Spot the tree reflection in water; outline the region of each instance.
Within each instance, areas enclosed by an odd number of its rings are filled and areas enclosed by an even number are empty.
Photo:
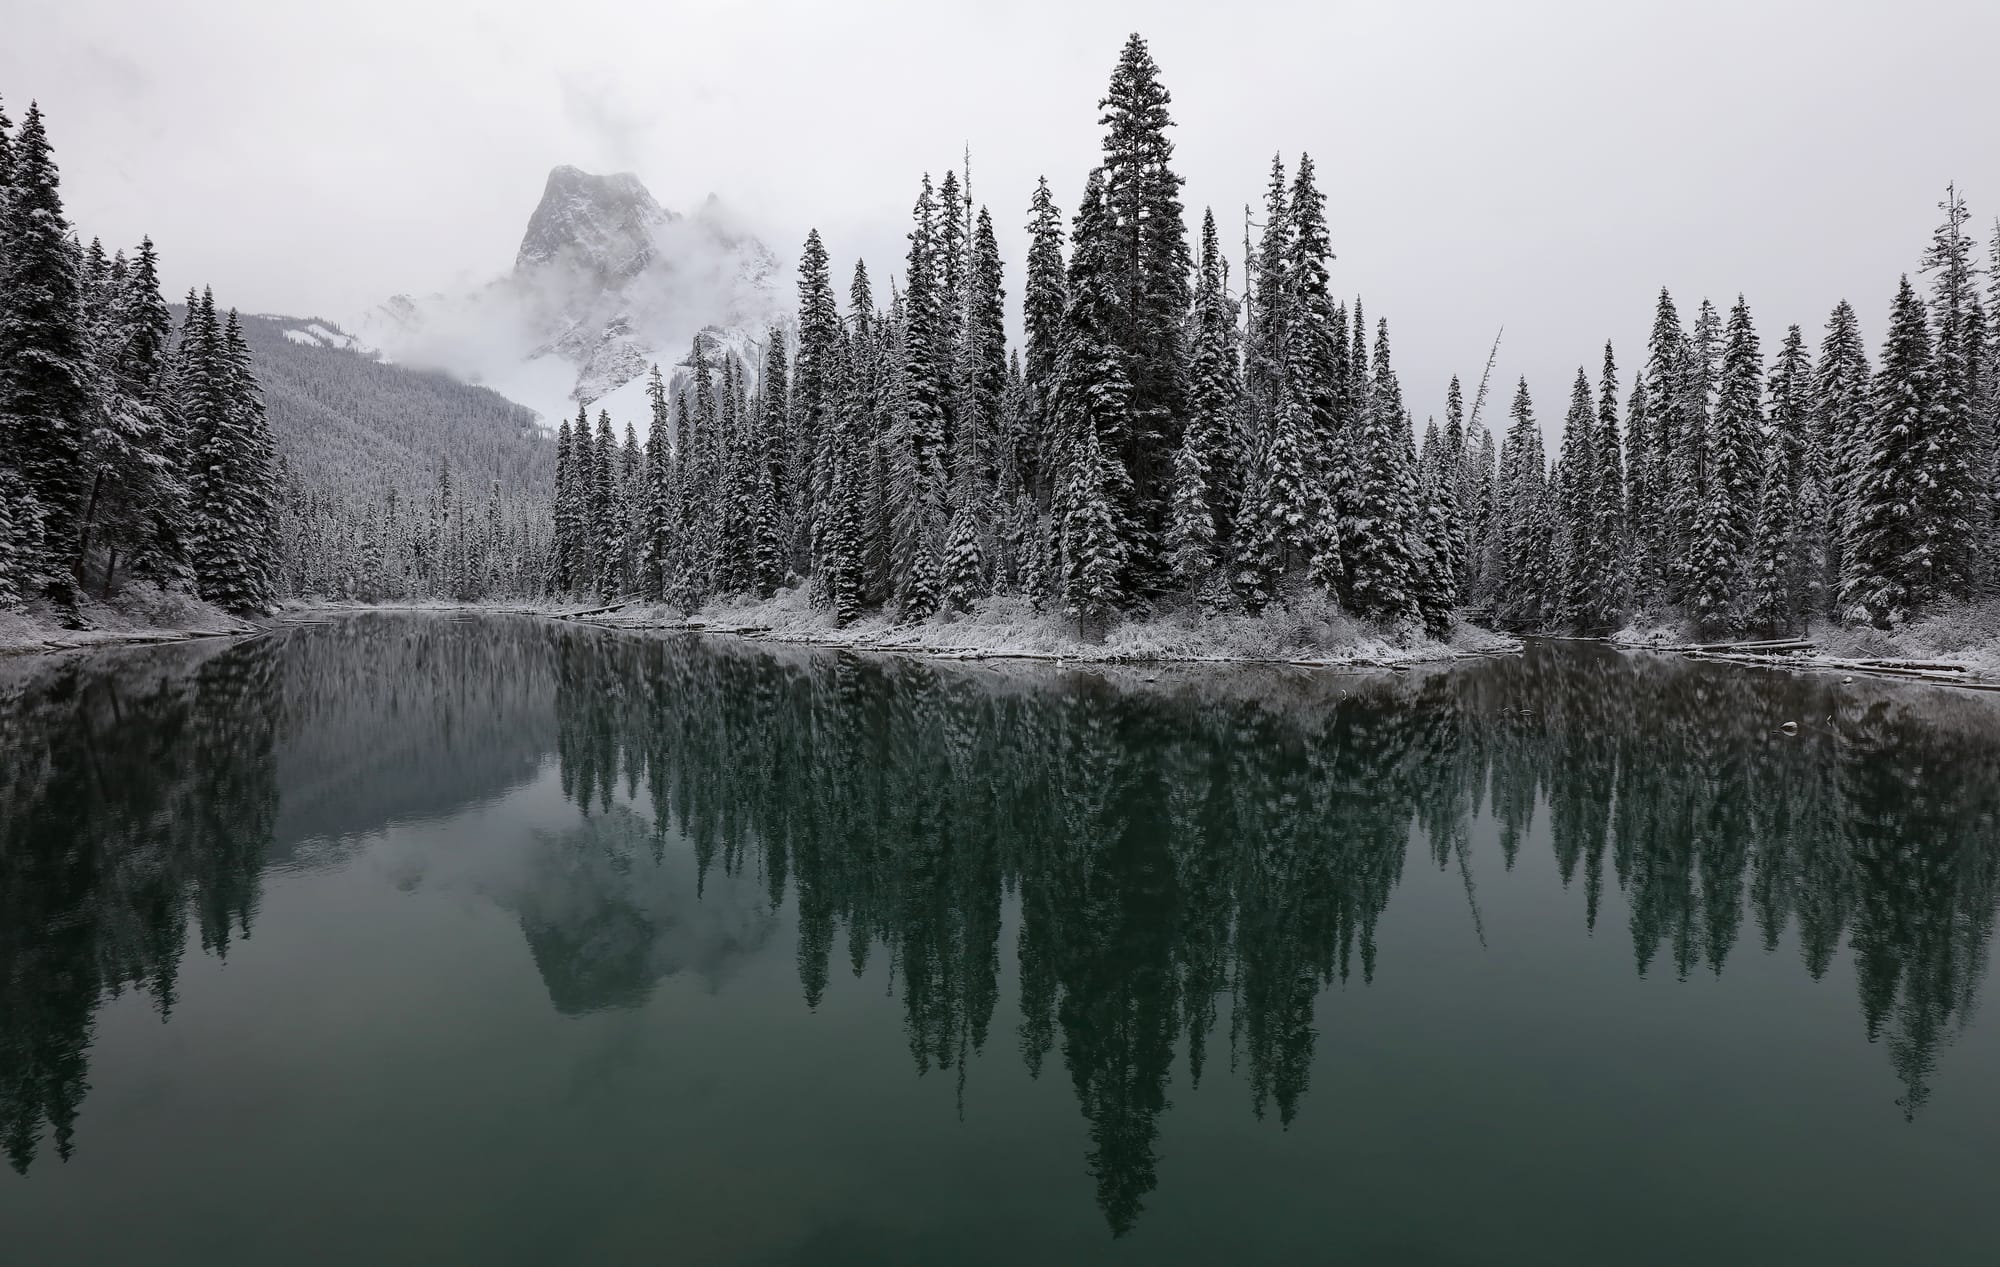
[[[352,832],[372,813],[447,812],[533,776],[535,751],[555,747],[563,792],[585,812],[577,828],[542,839],[518,917],[559,1011],[642,1006],[658,974],[764,945],[787,901],[797,910],[797,974],[806,1007],[820,1007],[835,974],[889,959],[914,1068],[963,1080],[970,1057],[996,1042],[1015,1047],[1032,1075],[1066,1072],[1089,1130],[1089,1166],[1111,1229],[1130,1229],[1156,1183],[1157,1139],[1177,1059],[1195,1086],[1219,1059],[1244,1073],[1251,1111],[1289,1125],[1306,1108],[1323,991],[1382,970],[1376,928],[1407,866],[1435,866],[1462,883],[1483,940],[1472,860],[1496,836],[1501,863],[1516,866],[1539,816],[1581,926],[1599,928],[1611,893],[1621,894],[1639,974],[1721,974],[1746,933],[1768,950],[1795,936],[1805,972],[1819,979],[1851,948],[1867,1035],[1884,1044],[1909,1116],[1923,1110],[1940,1051],[1969,1020],[1994,919],[2000,740],[1992,699],[1750,672],[1560,644],[1452,670],[1366,677],[1284,672],[991,669],[602,634],[543,623],[342,625],[248,644],[85,660],[16,678],[0,702],[0,1129],[12,1167],[25,1172],[43,1140],[70,1154],[96,1009],[129,987],[171,1015],[180,958],[192,946],[221,956],[252,928],[261,869],[297,845],[275,835],[281,809]],[[628,883],[671,843],[691,850],[710,905],[718,878],[761,887],[763,909],[690,933],[683,896]],[[426,807],[410,766],[450,742],[447,804]],[[1003,928],[1012,923],[1018,1015],[1001,1016]]]
[[[619,776],[649,802],[658,827],[687,834],[705,868],[761,867],[774,901],[797,894],[799,976],[807,1005],[820,1002],[839,943],[853,972],[885,952],[899,971],[909,1046],[918,1070],[953,1069],[988,1042],[995,1017],[1003,894],[1018,896],[1019,1052],[1037,1076],[1058,1046],[1092,1137],[1090,1164],[1112,1230],[1130,1228],[1155,1182],[1155,1141],[1178,1043],[1198,1085],[1227,995],[1229,1057],[1247,1071],[1253,1111],[1291,1123],[1308,1091],[1321,991],[1377,969],[1376,929],[1416,839],[1432,865],[1462,872],[1478,916],[1467,855],[1474,816],[1490,812],[1512,867],[1536,813],[1547,813],[1557,869],[1594,929],[1609,881],[1625,894],[1637,972],[1721,973],[1749,918],[1768,949],[1795,925],[1807,972],[1819,978],[1845,938],[1853,947],[1868,1035],[1884,1039],[1910,1116],[1923,1106],[1939,1048],[1969,1017],[1993,920],[2000,758],[1990,701],[1750,672],[1566,645],[1451,671],[1362,678],[1265,673],[1055,675],[572,636],[558,654],[564,783],[580,803],[606,805]]]

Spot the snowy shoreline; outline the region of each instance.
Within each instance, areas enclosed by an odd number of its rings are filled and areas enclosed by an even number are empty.
[[[39,604],[24,610],[0,611],[0,657],[52,655],[126,647],[180,643],[206,639],[247,637],[260,633],[264,626],[235,617],[186,595],[166,594],[146,585],[134,585],[109,603],[86,597],[79,602],[79,613],[92,627],[78,629],[66,628],[55,610]]]
[[[904,624],[876,614],[836,628],[826,616],[789,591],[771,600],[708,608],[691,615],[671,606],[634,601],[592,605],[545,602],[426,602],[374,604],[305,600],[289,604],[275,624],[296,626],[329,617],[376,612],[464,613],[531,616],[623,632],[699,634],[777,646],[839,649],[955,661],[1014,661],[1093,665],[1278,666],[1330,669],[1402,669],[1519,652],[1520,640],[1460,622],[1447,642],[1420,639],[1400,646],[1389,633],[1318,606],[1272,611],[1263,616],[1190,617],[1182,613],[1120,624],[1099,645],[1080,641],[1060,618],[1033,613],[1024,600],[997,597],[959,618]]]
[[[1060,664],[1192,666],[1276,665],[1328,669],[1398,669],[1518,652],[1522,644],[1516,639],[1461,622],[1446,641],[1399,641],[1388,631],[1356,621],[1319,603],[1273,610],[1261,616],[1172,614],[1115,625],[1101,643],[1083,641],[1062,618],[1034,612],[1025,600],[1013,597],[990,598],[957,618],[904,624],[876,614],[838,627],[794,590],[760,602],[708,607],[692,616],[670,606],[634,602],[572,610],[550,609],[540,612],[553,618],[615,630],[716,635],[756,642],[904,655],[941,660],[1019,660]]]
[[[1802,636],[1747,642],[1704,642],[1690,638],[1686,629],[1674,624],[1628,625],[1605,640],[1622,651],[1674,654],[1748,667],[1912,680],[1986,691],[2000,690],[2000,612],[1991,605],[1973,604],[1946,609],[1889,630],[1815,621]]]

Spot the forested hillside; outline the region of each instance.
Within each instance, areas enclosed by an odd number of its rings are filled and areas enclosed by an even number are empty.
[[[344,598],[370,601],[441,598],[466,600],[536,594],[544,590],[555,441],[535,423],[532,412],[483,387],[468,385],[439,372],[383,362],[324,319],[261,316],[244,319],[245,333],[263,389],[280,459],[281,593],[287,596]]]
[[[344,332],[325,319],[256,315],[241,318],[278,448],[293,474],[314,488],[348,497],[375,498],[393,484],[407,498],[428,487],[447,460],[457,478],[480,490],[496,479],[508,494],[546,487],[554,472],[554,437],[536,425],[531,411],[483,387],[467,385],[443,373],[385,362],[339,343]]]

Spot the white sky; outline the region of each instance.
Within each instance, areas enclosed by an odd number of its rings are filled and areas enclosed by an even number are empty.
[[[2000,3],[1991,0],[1447,3],[924,2],[371,0],[313,3],[267,0],[16,0],[0,29],[0,95],[16,120],[35,97],[48,114],[72,219],[110,244],[156,237],[170,292],[212,281],[222,301],[253,310],[346,316],[391,293],[439,290],[505,271],[550,166],[636,171],[665,205],[685,209],[715,190],[789,259],[815,223],[835,258],[841,286],[859,253],[880,283],[899,260],[919,173],[951,166],[970,142],[975,197],[990,203],[1003,236],[1010,304],[1018,304],[1026,204],[1036,176],[1046,172],[1067,215],[1097,154],[1096,104],[1126,33],[1145,33],[1169,88],[1191,227],[1211,203],[1240,257],[1242,204],[1260,199],[1271,152],[1312,151],[1329,201],[1336,287],[1389,319],[1406,395],[1422,423],[1454,370],[1472,387],[1496,327],[1508,327],[1489,419],[1499,423],[1514,376],[1526,373],[1546,427],[1558,423],[1577,364],[1595,372],[1604,338],[1615,338],[1628,382],[1663,283],[1690,313],[1698,298],[1747,294],[1769,353],[1793,320],[1814,338],[1834,299],[1850,296],[1876,338],[1899,270],[1914,269],[1948,179],[1968,192],[1983,246],[2000,205]]]

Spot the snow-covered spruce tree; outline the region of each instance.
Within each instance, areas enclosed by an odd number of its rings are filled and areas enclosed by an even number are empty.
[[[763,598],[773,595],[787,574],[789,516],[796,499],[787,499],[792,463],[788,455],[790,400],[788,364],[784,331],[774,328],[768,332],[756,421],[749,422],[753,488],[748,527],[751,587]]]
[[[1979,359],[1984,366],[1979,400],[1980,416],[1984,419],[1982,433],[1986,442],[1987,504],[1986,508],[1988,561],[2000,560],[2000,510],[2000,217],[1996,217],[1991,240],[1988,270],[1989,290],[1978,328],[1981,332]],[[1990,588],[2000,591],[2000,578],[1990,566],[1987,575]]]
[[[858,263],[850,290],[850,323],[840,344],[835,397],[833,459],[827,488],[833,511],[821,527],[825,538],[820,544],[824,590],[838,622],[853,620],[880,585],[875,562],[881,555],[879,449],[876,439],[881,356],[866,269]]]
[[[0,278],[4,275],[8,221],[5,207],[12,184],[14,169],[13,121],[5,109],[4,99],[0,97]]]
[[[236,311],[231,308],[224,328],[224,352],[228,381],[227,389],[239,444],[238,467],[242,484],[247,538],[242,548],[260,588],[252,605],[259,610],[270,607],[275,600],[275,582],[280,565],[276,553],[276,504],[278,493],[278,457],[261,390]]]
[[[1366,320],[1361,299],[1356,296],[1350,327],[1351,343],[1339,378],[1345,384],[1337,411],[1343,425],[1349,434],[1349,462],[1358,462],[1359,433],[1370,413],[1373,388],[1368,357]],[[1342,508],[1343,515],[1358,513],[1350,495]],[[1351,476],[1344,490],[1351,494],[1356,486]],[[1336,309],[1336,326],[1343,320],[1343,310]]]
[[[719,555],[722,538],[722,453],[721,418],[714,373],[716,349],[706,335],[696,334],[691,349],[693,392],[681,414],[690,457],[681,464],[682,486],[683,541],[688,560],[682,606],[692,611],[718,592]]]
[[[962,285],[962,312],[954,367],[955,431],[951,438],[951,522],[945,552],[945,596],[948,606],[962,611],[992,589],[989,570],[993,544],[997,544],[997,464],[1003,396],[1007,382],[1002,268],[990,214],[982,207],[970,237]]]
[[[6,250],[0,282],[0,448],[0,462],[17,470],[39,509],[41,546],[32,568],[35,584],[64,607],[74,602],[82,496],[79,472],[92,401],[92,370],[83,304],[83,284],[62,203],[59,178],[39,107],[32,102],[11,146],[12,180],[6,203]]]
[[[717,514],[714,583],[717,593],[731,596],[749,589],[752,567],[751,526],[755,481],[755,447],[745,413],[738,405],[738,364],[734,353],[725,350],[721,356],[717,388],[718,413],[717,448]]]
[[[1378,323],[1369,406],[1353,446],[1355,481],[1352,516],[1341,525],[1340,541],[1355,610],[1363,614],[1394,623],[1417,616],[1414,582],[1414,554],[1417,529],[1415,478],[1410,425],[1391,363],[1386,319]]]
[[[1242,486],[1242,387],[1236,341],[1236,306],[1227,293],[1227,272],[1212,212],[1204,213],[1198,278],[1189,319],[1188,420],[1175,464],[1175,484],[1168,533],[1169,563],[1178,582],[1199,590],[1229,552]],[[1222,595],[1217,587],[1207,588],[1203,604],[1214,607]]]
[[[1461,465],[1440,436],[1434,418],[1428,422],[1424,447],[1418,461],[1418,505],[1419,527],[1414,572],[1415,607],[1427,634],[1437,639],[1449,635],[1457,594],[1454,474]]]
[[[956,170],[948,168],[936,191],[937,205],[932,225],[934,249],[933,257],[936,294],[934,338],[945,387],[941,402],[946,442],[944,464],[948,481],[952,473],[951,449],[956,435],[958,397],[955,376],[964,316],[965,280],[968,269],[969,227],[966,217],[966,198]]]
[[[556,486],[554,505],[554,536],[551,587],[559,596],[571,593],[577,588],[579,570],[577,553],[579,506],[577,500],[579,453],[569,420],[565,418],[559,427],[557,439]],[[587,421],[580,406],[577,428],[587,434]]]
[[[1512,421],[1501,450],[1495,494],[1494,524],[1488,540],[1487,587],[1495,619],[1516,628],[1540,628],[1552,615],[1549,602],[1550,525],[1545,450],[1524,377],[1519,381],[1510,411]]]
[[[623,537],[618,508],[616,467],[618,450],[608,411],[600,410],[590,456],[589,519],[589,542],[593,589],[599,600],[608,601],[618,596]]]
[[[1625,615],[1630,573],[1628,524],[1625,518],[1626,494],[1626,461],[1622,449],[1617,397],[1617,369],[1613,346],[1607,339],[1600,373],[1597,421],[1593,450],[1597,465],[1593,552],[1589,563],[1594,578],[1590,597],[1580,613],[1594,628],[1614,628]]]
[[[650,421],[645,451],[637,590],[645,601],[659,603],[666,598],[668,579],[674,567],[676,514],[675,504],[676,482],[673,466],[678,448],[671,431],[673,424],[664,380],[656,363],[649,370],[647,385]]]
[[[737,595],[755,590],[756,548],[755,543],[756,513],[762,452],[758,414],[751,409],[747,394],[748,365],[733,355],[726,357],[723,381],[723,426],[727,447],[726,470],[728,547],[724,557],[727,580],[725,592]]]
[[[699,607],[703,598],[701,544],[694,531],[697,493],[695,482],[699,458],[695,437],[696,409],[684,385],[676,394],[673,406],[675,449],[673,468],[674,545],[670,554],[671,566],[665,577],[666,601],[686,611],[692,611]]]
[[[989,486],[996,478],[1003,422],[1002,409],[1008,378],[1005,320],[1004,269],[989,209],[981,207],[971,227],[962,290],[962,313],[955,356],[954,389],[959,401],[959,433],[953,437],[954,475],[962,467],[973,478]]]
[[[1822,517],[1814,527],[1822,542],[1822,615],[1838,615],[1846,573],[1846,544],[1857,502],[1859,480],[1869,447],[1871,372],[1856,313],[1845,299],[1836,304],[1827,322],[1811,384],[1811,444],[1818,467],[1823,470],[1828,494]]]
[[[1249,257],[1246,278],[1246,332],[1243,349],[1242,454],[1245,469],[1238,522],[1230,539],[1235,587],[1246,608],[1256,613],[1276,597],[1279,580],[1290,564],[1288,540],[1295,540],[1305,525],[1302,515],[1295,524],[1280,508],[1301,508],[1309,451],[1297,417],[1281,429],[1286,399],[1285,361],[1293,302],[1287,277],[1291,257],[1289,188],[1281,155],[1274,155],[1266,194],[1265,217],[1257,252]],[[1246,207],[1246,253],[1248,249],[1248,211]]]
[[[939,310],[943,302],[937,275],[936,208],[927,174],[914,209],[905,283],[898,418],[891,438],[890,493],[892,509],[891,572],[897,606],[904,620],[922,620],[937,611],[943,596],[943,552],[948,525],[943,399],[946,394],[945,349],[940,344]]]
[[[1120,300],[1111,254],[1117,244],[1108,230],[1102,173],[1091,174],[1074,223],[1062,345],[1053,399],[1056,494],[1053,508],[1063,609],[1088,636],[1101,636],[1125,599],[1132,530],[1126,512],[1132,480],[1119,457],[1122,440],[1134,425],[1132,385],[1126,375],[1126,356],[1114,337],[1114,319]]]
[[[1990,317],[1976,294],[1967,315],[1965,349],[1972,380],[1971,400],[1974,423],[1971,460],[1975,483],[1974,502],[1971,513],[1975,558],[1983,565],[1976,569],[1976,583],[1987,594],[2000,593],[2000,565],[1995,564],[1993,550],[2000,545],[2000,358],[1995,355],[1994,340],[2000,336],[2000,313]]]
[[[1737,622],[1745,559],[1755,519],[1762,431],[1763,370],[1759,344],[1745,300],[1739,296],[1729,317],[1714,406],[1705,433],[1705,473],[1700,481],[1703,497],[1688,557],[1688,613],[1699,627],[1718,633],[1733,629]]]
[[[1026,226],[1029,242],[1023,296],[1023,309],[1026,356],[1024,371],[1031,386],[1045,387],[1052,381],[1060,351],[1062,322],[1066,304],[1066,268],[1063,256],[1064,231],[1060,213],[1045,177],[1039,177],[1030,205],[1030,217]]]
[[[1750,632],[1765,636],[1789,633],[1801,625],[1806,609],[1806,577],[1813,569],[1805,531],[1807,414],[1806,383],[1810,368],[1799,326],[1790,327],[1770,380],[1767,434],[1762,445],[1761,484],[1756,520],[1749,554],[1741,624]]]
[[[795,519],[788,547],[793,565],[805,569],[817,579],[814,592],[823,594],[824,551],[816,536],[823,524],[821,505],[831,495],[834,437],[835,386],[832,380],[842,332],[827,252],[816,228],[809,231],[801,252],[798,286],[798,342],[792,382],[793,466],[790,478],[796,491]]]
[[[1663,287],[1659,295],[1645,362],[1634,395],[1633,428],[1644,418],[1646,435],[1628,440],[1634,458],[1628,468],[1628,519],[1632,526],[1635,599],[1644,606],[1678,598],[1674,562],[1678,541],[1674,526],[1686,515],[1675,503],[1674,471],[1677,451],[1686,424],[1683,396],[1686,339],[1671,294]]]
[[[184,416],[189,418],[189,549],[198,591],[205,600],[233,611],[263,610],[272,602],[275,565],[272,549],[275,528],[273,451],[261,401],[234,310],[223,323],[217,321],[212,294],[204,291],[181,351],[180,378]]]
[[[830,358],[822,361],[826,442],[820,447],[817,468],[822,481],[817,495],[818,517],[810,529],[814,565],[810,590],[815,604],[827,608],[836,624],[844,624],[860,611],[860,580],[855,538],[857,530],[852,386],[853,370],[852,334],[841,329]]]
[[[1643,369],[1634,375],[1633,386],[1627,400],[1624,431],[1626,487],[1621,511],[1626,528],[1623,552],[1624,583],[1631,605],[1642,610],[1665,599],[1660,568],[1656,565],[1657,521],[1643,519],[1657,506],[1656,487],[1652,482],[1659,465],[1653,446],[1658,437]]]
[[[1169,517],[1167,542],[1169,563],[1176,580],[1193,591],[1198,591],[1216,567],[1220,549],[1214,511],[1209,458],[1194,425],[1188,426],[1176,457],[1173,502]],[[1204,606],[1213,606],[1213,598],[1204,595]]]
[[[868,548],[864,555],[872,603],[887,607],[894,602],[898,580],[894,566],[896,498],[894,475],[903,424],[905,381],[906,314],[903,294],[891,283],[888,306],[877,311],[874,323],[876,348],[874,414],[871,425],[875,438],[875,455],[870,474]]]
[[[89,568],[92,544],[102,547],[101,590],[110,592],[122,562],[135,574],[165,587],[192,591],[193,580],[186,554],[186,489],[182,479],[183,453],[170,373],[171,319],[159,289],[157,253],[148,237],[128,266],[121,255],[107,278],[106,314],[98,342],[103,370],[94,426],[86,442],[86,465],[92,474],[83,530],[82,567]]]
[[[984,528],[977,510],[971,504],[961,503],[954,509],[946,541],[942,566],[943,608],[959,612],[967,611],[990,590],[987,572],[987,558],[982,539]]]
[[[1133,481],[1125,532],[1130,566],[1148,586],[1165,579],[1162,550],[1173,463],[1185,417],[1183,323],[1189,306],[1191,259],[1179,193],[1182,179],[1172,168],[1173,143],[1168,137],[1170,96],[1144,40],[1134,33],[1126,42],[1100,105],[1104,133],[1101,164],[1108,271],[1105,282],[1115,300],[1108,332],[1124,353],[1131,390],[1132,425],[1116,440],[1114,452]]]
[[[1465,566],[1471,575],[1461,583],[1461,603],[1473,603],[1491,597],[1485,582],[1490,541],[1497,521],[1498,459],[1492,429],[1482,423],[1476,427],[1474,439],[1468,443],[1467,474],[1473,531],[1469,542]]]
[[[1973,283],[1972,240],[1964,230],[1969,217],[1964,200],[1952,185],[1939,208],[1946,214],[1924,255],[1924,270],[1934,275],[1929,317],[1933,335],[1931,395],[1937,419],[1926,440],[1929,480],[1917,502],[1927,541],[1936,597],[1945,600],[1966,600],[1980,583],[1982,566],[1975,529],[1991,496],[1990,470],[1979,470],[1983,421],[1975,412],[1979,369],[1966,345],[1982,338],[1974,333],[1978,302]]]
[[[1343,342],[1329,288],[1327,264],[1333,257],[1325,217],[1325,200],[1314,182],[1315,168],[1309,155],[1301,154],[1286,207],[1290,222],[1286,279],[1290,312],[1286,332],[1284,409],[1296,410],[1304,437],[1308,480],[1304,505],[1309,541],[1306,564],[1311,580],[1326,593],[1335,594],[1345,578],[1339,520],[1355,501],[1351,487],[1352,443],[1358,425],[1353,416],[1342,412]],[[1405,466],[1410,531],[1415,531],[1414,453]],[[1415,441],[1406,414],[1399,424],[1408,449]],[[1382,326],[1380,346],[1386,355],[1386,325]]]
[[[1465,423],[1465,411],[1460,381],[1454,374],[1448,384],[1445,423],[1441,436],[1441,479],[1450,503],[1450,567],[1459,588],[1453,598],[1454,607],[1468,600],[1471,582],[1474,537],[1476,530],[1475,486]]]
[[[1256,355],[1260,373],[1276,373],[1275,394],[1265,405],[1251,397],[1251,411],[1275,410],[1251,427],[1253,464],[1241,514],[1238,585],[1247,606],[1256,611],[1273,598],[1283,577],[1303,573],[1324,591],[1335,592],[1343,577],[1341,508],[1349,479],[1340,429],[1343,386],[1341,344],[1325,266],[1330,255],[1322,197],[1316,187],[1310,156],[1303,156],[1290,189],[1272,203],[1283,215],[1282,231],[1266,233],[1265,244],[1275,255],[1260,265],[1260,287],[1282,279],[1258,308],[1257,338],[1268,341]]]
[[[1100,641],[1125,598],[1121,578],[1128,564],[1115,505],[1122,482],[1115,458],[1088,416],[1057,422],[1068,443],[1060,445],[1064,484],[1058,498],[1059,548],[1064,613],[1077,623],[1082,636]],[[1087,415],[1103,400],[1073,403],[1071,407]],[[1113,363],[1108,372],[1122,376],[1122,367]]]
[[[639,560],[645,509],[644,458],[633,423],[627,420],[616,474],[617,526],[620,558],[619,593],[633,593],[639,588]]]
[[[1578,367],[1552,477],[1556,516],[1554,542],[1558,596],[1555,623],[1567,627],[1582,627],[1591,595],[1600,579],[1592,568],[1596,541],[1596,508],[1598,465],[1594,449],[1595,419],[1592,390],[1585,370]]]
[[[1676,438],[1666,467],[1669,595],[1691,609],[1698,603],[1693,557],[1700,547],[1701,521],[1708,508],[1708,481],[1712,442],[1710,433],[1722,342],[1721,318],[1714,304],[1704,297],[1678,363],[1679,379],[1670,398],[1676,402]]]
[[[1037,404],[1023,374],[1019,349],[1009,350],[1007,375],[1000,406],[1001,421],[996,442],[996,522],[992,533],[996,544],[992,567],[993,582],[996,592],[1021,593],[1029,542],[1037,510],[1031,479],[1038,443]]]
[[[1940,422],[1933,394],[1932,347],[1924,308],[1905,275],[1893,303],[1889,330],[1872,388],[1865,445],[1859,456],[1846,538],[1842,604],[1849,618],[1887,628],[1938,597],[1929,526],[1924,523],[1923,491],[1932,478],[1930,436]]]
[[[1818,588],[1825,569],[1824,542],[1815,527],[1826,519],[1827,476],[1815,453],[1812,410],[1813,364],[1800,326],[1789,327],[1771,374],[1767,418],[1774,443],[1782,439],[1790,467],[1791,567],[1785,578],[1789,617],[1794,627],[1802,627],[1808,615],[1826,601]]]
[[[1060,213],[1052,197],[1046,177],[1040,177],[1031,200],[1028,224],[1029,243],[1023,287],[1024,378],[1035,403],[1033,421],[1034,437],[1023,473],[1024,482],[1039,506],[1046,507],[1052,493],[1046,450],[1048,442],[1048,401],[1054,385],[1060,351],[1067,286],[1063,246],[1064,232]]]
[[[26,599],[40,545],[38,511],[23,481],[10,469],[0,466],[0,611],[15,607]]]
[[[1292,304],[1287,270],[1291,259],[1289,189],[1282,156],[1274,154],[1266,193],[1263,228],[1256,253],[1249,258],[1246,275],[1247,319],[1243,353],[1246,426],[1249,453],[1254,457],[1269,445],[1283,401],[1285,382],[1284,365]]]

